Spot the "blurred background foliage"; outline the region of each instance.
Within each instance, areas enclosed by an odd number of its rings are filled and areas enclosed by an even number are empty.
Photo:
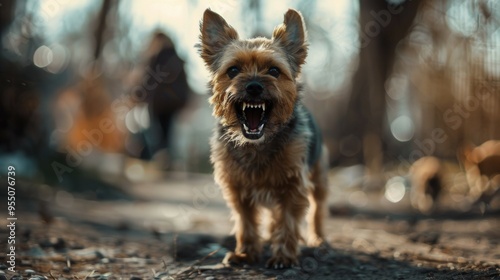
[[[179,1],[58,0],[28,1],[1,0],[0,13],[1,54],[0,59],[0,165],[15,164],[21,177],[48,185],[96,193],[102,184],[115,186],[163,177],[162,172],[210,173],[208,140],[215,123],[207,99],[208,74],[196,50],[202,13],[208,7],[224,16],[238,31],[242,38],[259,35],[270,37],[273,27],[282,21],[282,14],[290,7],[300,10],[305,18],[310,46],[308,59],[301,78],[305,85],[304,100],[317,118],[330,151],[332,171],[332,188],[343,184],[352,189],[349,201],[362,207],[370,189],[380,190],[390,202],[399,202],[411,188],[417,201],[411,204],[423,212],[429,211],[440,189],[446,188],[452,203],[477,201],[486,194],[487,205],[498,192],[500,165],[500,128],[500,2],[492,0],[413,0],[263,1],[201,0]]]

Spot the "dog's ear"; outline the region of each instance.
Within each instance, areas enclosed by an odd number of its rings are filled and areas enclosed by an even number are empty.
[[[201,45],[199,46],[201,55],[208,67],[214,72],[218,69],[219,66],[217,62],[220,57],[223,50],[231,41],[238,39],[238,35],[235,29],[230,26],[220,15],[207,8],[204,13],[202,22],[200,24],[200,28],[201,36],[200,34]]]
[[[287,52],[291,65],[295,73],[299,73],[300,67],[304,62],[307,56],[307,52],[306,33],[304,21],[302,15],[297,10],[289,9],[284,16],[284,21],[282,25],[277,26],[273,32],[273,40],[279,43],[282,48]]]

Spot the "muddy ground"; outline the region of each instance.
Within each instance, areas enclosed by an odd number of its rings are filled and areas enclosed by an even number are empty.
[[[394,205],[385,201],[379,191],[365,196],[364,207],[355,207],[361,193],[354,195],[333,190],[330,195],[330,211],[326,224],[328,246],[317,248],[302,247],[300,266],[282,270],[266,269],[264,265],[269,253],[267,246],[260,264],[228,267],[221,264],[225,253],[234,248],[234,238],[228,235],[231,229],[228,210],[210,175],[173,175],[148,182],[127,182],[125,187],[114,192],[86,186],[86,191],[62,189],[19,181],[16,195],[17,203],[15,238],[15,273],[11,272],[6,251],[9,229],[4,225],[0,230],[2,253],[0,257],[0,279],[246,279],[500,279],[500,215],[497,209],[481,208],[458,211],[451,208],[428,215],[414,213],[404,202]],[[7,225],[7,209],[0,214],[2,224]]]

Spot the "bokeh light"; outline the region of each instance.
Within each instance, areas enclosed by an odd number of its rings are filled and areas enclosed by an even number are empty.
[[[44,45],[41,45],[35,52],[33,56],[33,62],[37,67],[42,68],[43,68],[51,64],[53,61],[54,56],[52,50],[48,47]]]
[[[129,180],[134,181],[139,181],[143,179],[145,172],[144,167],[139,163],[134,163],[132,164],[126,168],[125,173],[126,176]]]
[[[393,203],[397,203],[401,201],[404,197],[406,192],[405,180],[403,177],[397,176],[388,180],[385,186],[385,190],[384,197],[389,201]]]
[[[401,142],[406,142],[412,139],[412,138],[414,134],[414,126],[413,122],[410,117],[406,116],[407,115],[402,115],[393,120],[390,127],[391,128],[391,132],[395,139],[396,139]]]

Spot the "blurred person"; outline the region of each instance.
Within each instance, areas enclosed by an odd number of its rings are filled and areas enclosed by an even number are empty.
[[[147,67],[143,71],[141,83],[141,89],[145,91],[147,95],[146,102],[148,106],[150,121],[150,126],[144,133],[144,141],[146,146],[143,150],[140,156],[144,159],[149,159],[156,158],[167,167],[168,165],[168,158],[171,154],[172,139],[171,138],[172,127],[175,117],[187,104],[191,91],[187,83],[186,74],[184,68],[184,61],[178,56],[173,42],[168,36],[160,32],[156,32],[153,37],[146,52]]]

